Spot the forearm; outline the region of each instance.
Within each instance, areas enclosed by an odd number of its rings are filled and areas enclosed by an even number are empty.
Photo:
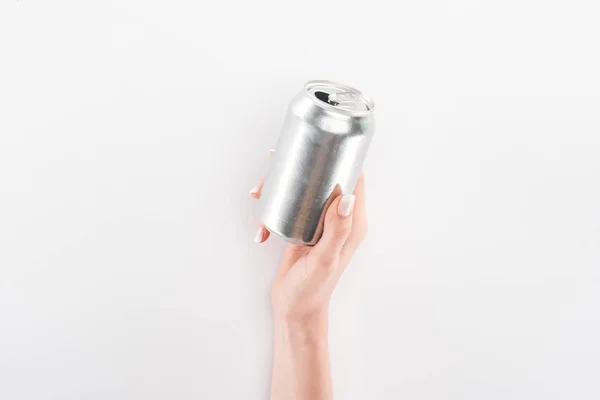
[[[271,390],[271,400],[329,400],[333,398],[328,347],[328,334],[327,311],[306,322],[290,321],[282,318],[276,319],[274,329],[274,359]]]

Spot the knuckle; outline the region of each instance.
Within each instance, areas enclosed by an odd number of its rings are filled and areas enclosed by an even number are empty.
[[[329,230],[329,234],[333,237],[337,239],[339,238],[343,238],[348,236],[352,230],[352,221],[340,220],[342,221],[336,221],[328,226],[325,227],[325,231]]]
[[[368,230],[366,224],[361,225],[354,230],[345,244],[344,249],[349,249],[353,251],[357,249],[364,240],[367,234]]]
[[[368,233],[369,229],[367,224],[364,224],[364,225],[361,230],[361,240],[364,240],[366,237]]]
[[[352,230],[351,225],[347,224],[342,224],[335,232],[335,236],[339,237],[341,238],[346,237],[350,234]]]
[[[363,223],[359,225],[356,230],[356,236],[358,241],[361,242],[365,239],[368,233],[368,227],[366,223]]]

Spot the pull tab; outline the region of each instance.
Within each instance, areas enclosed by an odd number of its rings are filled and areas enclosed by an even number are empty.
[[[345,92],[341,92],[333,93],[329,95],[329,99],[334,102],[341,104],[339,105],[344,105],[356,103],[359,100],[360,96],[356,92],[348,91],[343,91]]]

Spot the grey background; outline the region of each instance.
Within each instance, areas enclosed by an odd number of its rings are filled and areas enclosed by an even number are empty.
[[[496,2],[280,1],[19,1],[0,4],[0,399],[262,399],[267,398],[272,342],[269,289],[283,245],[275,239],[262,246],[253,244],[258,208],[247,192],[267,170],[267,150],[275,144],[287,103],[308,79],[332,79],[358,87],[375,100],[378,126],[366,166],[370,235],[335,291],[331,309],[331,351],[336,399],[599,399],[600,350],[600,107],[599,8],[594,1],[553,2],[530,0]]]

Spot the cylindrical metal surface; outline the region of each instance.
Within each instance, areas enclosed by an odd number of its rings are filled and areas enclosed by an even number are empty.
[[[374,132],[373,102],[354,88],[327,81],[312,81],[307,83],[302,91],[292,100],[284,123],[261,195],[262,222],[270,232],[292,243],[308,245],[315,245],[323,233],[323,217],[328,206],[337,195],[352,193],[359,177],[369,144]]]

